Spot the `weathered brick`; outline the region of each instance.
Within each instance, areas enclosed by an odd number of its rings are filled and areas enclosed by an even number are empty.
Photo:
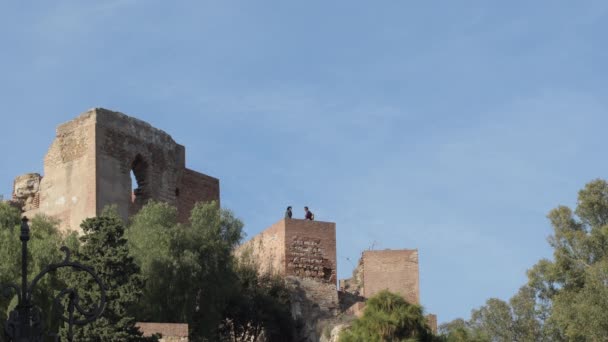
[[[411,303],[420,304],[419,282],[418,250],[403,250],[382,250],[364,251],[362,256],[363,278],[363,293],[364,297],[369,298],[375,294],[385,289],[401,295]]]
[[[116,205],[119,213],[125,220],[137,212],[149,199],[166,202],[178,208],[178,217],[181,222],[187,221],[190,212],[196,202],[203,201],[219,200],[219,179],[185,168],[185,148],[174,141],[171,136],[145,122],[120,113],[95,107],[75,119],[59,126],[56,132],[56,137],[44,159],[44,174],[37,192],[28,195],[23,204],[26,216],[40,212],[61,220],[61,230],[78,230],[83,219],[99,215],[107,205]],[[137,180],[139,187],[132,192],[131,170]]]
[[[259,269],[263,272],[269,272],[286,276],[295,276],[305,278],[310,278],[326,283],[336,284],[336,232],[335,223],[294,219],[282,219],[241,246],[237,250],[237,256],[248,252],[258,264]]]

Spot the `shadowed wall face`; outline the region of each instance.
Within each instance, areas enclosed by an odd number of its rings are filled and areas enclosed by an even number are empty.
[[[162,201],[177,207],[181,222],[187,221],[190,212],[196,202],[203,201],[219,200],[219,180],[215,178],[185,168],[185,148],[177,143],[166,133],[142,121],[117,112],[97,108],[84,113],[77,118],[58,127],[56,136],[45,158],[44,165],[45,172],[39,188],[39,209],[32,213],[40,212],[60,219],[62,230],[77,230],[83,219],[99,215],[106,206],[115,204],[121,217],[126,220],[150,200]],[[132,184],[131,173],[133,173],[137,185]]]

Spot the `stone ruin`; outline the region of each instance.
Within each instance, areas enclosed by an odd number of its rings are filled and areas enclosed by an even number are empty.
[[[295,219],[282,219],[242,245],[235,252],[236,256],[253,263],[261,273],[269,273],[279,275],[284,278],[288,287],[291,291],[291,310],[293,317],[301,323],[296,333],[301,341],[319,341],[320,335],[319,322],[325,322],[334,319],[339,313],[339,300],[336,286],[337,276],[336,249],[336,224],[331,222],[314,221]]]
[[[410,303],[420,304],[418,249],[409,250],[404,249],[402,250],[368,250],[363,252],[352,278],[340,280],[340,288],[344,291],[369,298],[381,291],[385,289],[401,295]]]
[[[420,304],[418,249],[407,249],[393,250],[387,249],[385,250],[367,250],[363,252],[357,266],[353,272],[353,276],[348,279],[340,279],[339,286],[346,303],[345,307],[347,312],[356,316],[362,316],[365,300],[384,290],[399,294],[409,303]],[[437,330],[437,316],[429,313],[426,317],[430,327],[436,334]]]
[[[44,174],[30,173],[19,176],[14,181],[11,203],[29,217],[40,213],[59,219],[61,231],[79,230],[80,223],[86,218],[97,216],[107,205],[115,205],[120,215],[125,219],[134,214],[149,200],[163,201],[177,207],[179,221],[186,222],[195,202],[220,200],[219,179],[185,168],[185,148],[177,143],[166,133],[142,121],[117,112],[95,108],[58,127],[54,141],[44,159]],[[281,275],[292,292],[292,314],[301,324],[298,334],[300,341],[333,341],[350,320],[361,315],[366,299],[384,289],[403,295],[409,302],[420,304],[419,283],[418,250],[406,250],[364,251],[351,279],[341,280],[337,289],[336,223],[284,218],[239,247],[234,254],[253,260],[261,272]],[[169,341],[187,341],[187,327],[157,323],[139,323],[147,334],[162,331]],[[437,319],[435,315],[428,315],[427,319],[432,329],[436,331]],[[133,187],[131,173],[138,185]]]
[[[364,251],[352,278],[340,280],[340,288],[336,287],[337,262],[336,245],[336,224],[331,222],[311,221],[295,219],[282,219],[252,238],[237,249],[235,254],[245,260],[252,260],[261,273],[270,273],[282,276],[292,291],[292,315],[301,322],[299,336],[302,341],[329,341],[348,325],[348,321],[362,315],[366,299],[385,289],[401,295],[410,303],[420,304],[418,250],[373,250]],[[436,315],[427,315],[427,321],[432,330],[437,331],[437,322]]]
[[[85,218],[97,216],[107,205],[115,205],[124,220],[137,212],[149,200],[163,201],[177,207],[179,220],[183,222],[187,221],[190,212],[196,202],[203,201],[220,200],[219,179],[185,168],[185,148],[176,142],[166,133],[142,121],[120,113],[96,107],[84,113],[75,119],[59,126],[56,132],[56,137],[44,159],[44,175],[33,173],[18,176],[15,180],[11,202],[29,216],[42,213],[60,220],[60,229],[64,231],[78,230],[80,224]],[[131,172],[137,183],[137,187],[132,186]]]

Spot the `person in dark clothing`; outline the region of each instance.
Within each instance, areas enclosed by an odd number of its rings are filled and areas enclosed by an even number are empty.
[[[288,206],[285,213],[285,218],[287,219],[291,219],[292,217],[292,207],[290,206]]]
[[[314,220],[314,215],[309,209],[306,205],[304,208],[305,212],[305,219],[308,220]]]

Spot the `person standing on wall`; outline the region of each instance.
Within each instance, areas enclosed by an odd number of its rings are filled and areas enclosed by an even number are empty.
[[[292,217],[292,207],[290,206],[288,206],[285,213],[285,219],[291,219]]]
[[[309,209],[306,205],[304,208],[305,212],[305,219],[308,220],[314,220],[314,215]]]

